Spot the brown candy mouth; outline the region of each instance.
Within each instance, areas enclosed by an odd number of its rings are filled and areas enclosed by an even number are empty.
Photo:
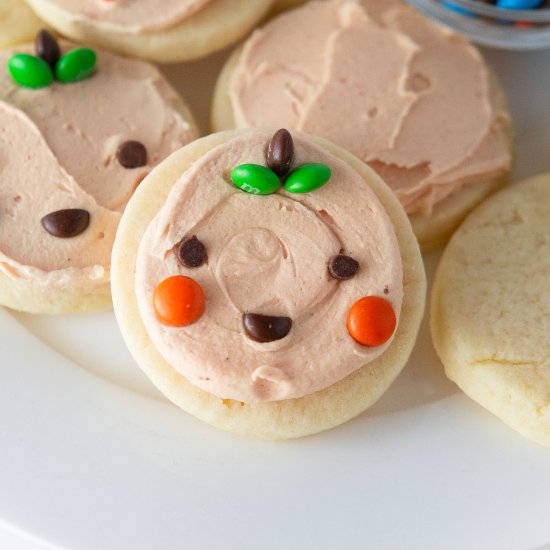
[[[266,343],[279,340],[287,336],[291,329],[292,325],[292,318],[281,316],[270,316],[253,313],[245,313],[243,316],[243,324],[246,334],[253,340],[260,343]]]

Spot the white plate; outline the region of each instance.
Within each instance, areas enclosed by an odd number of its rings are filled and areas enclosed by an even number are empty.
[[[112,314],[50,318],[0,312],[1,345],[0,350],[0,526],[12,533],[1,548],[16,549],[15,538],[23,534],[40,547],[88,550],[215,549],[423,549],[535,549],[550,543],[550,451],[521,438],[463,395],[445,377],[432,349],[426,323],[408,367],[378,404],[363,415],[341,427],[316,436],[285,443],[254,441],[215,430],[176,409],[156,392],[134,364],[120,338]],[[517,177],[522,177],[550,169],[550,52],[524,53],[485,51],[509,94],[517,131]],[[211,84],[226,54],[166,71],[188,99],[205,128]],[[426,259],[432,274],[438,255]]]

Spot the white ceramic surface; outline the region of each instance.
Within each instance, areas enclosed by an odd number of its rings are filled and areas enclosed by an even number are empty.
[[[64,550],[281,549],[407,549],[530,550],[550,544],[550,451],[523,439],[459,392],[445,377],[432,348],[426,323],[408,367],[375,407],[346,425],[313,437],[285,443],[255,441],[217,431],[183,413],[163,399],[140,372],[125,349],[112,314],[50,318],[0,312],[0,549],[11,550],[60,549]],[[550,169],[550,52],[523,53],[483,50],[507,89],[517,129],[516,179]],[[167,74],[185,95],[206,131],[212,83],[226,53],[204,61],[166,69]],[[428,272],[432,274],[439,255],[427,257]]]

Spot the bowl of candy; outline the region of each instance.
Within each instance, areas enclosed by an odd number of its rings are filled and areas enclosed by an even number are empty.
[[[523,50],[550,48],[550,0],[409,0],[409,2],[429,16],[465,35],[477,43],[506,49]]]

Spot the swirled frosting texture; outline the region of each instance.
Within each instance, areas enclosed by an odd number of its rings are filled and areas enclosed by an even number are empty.
[[[433,23],[397,0],[332,0],[324,2],[314,2],[279,17],[255,33],[246,43],[232,77],[229,90],[236,127],[283,126],[320,135],[346,148],[372,166],[393,189],[408,212],[430,212],[432,207],[465,184],[488,180],[509,170],[511,161],[508,131],[509,121],[504,99],[498,90],[479,52],[463,38]]]
[[[210,4],[214,0],[163,0],[159,2],[152,0],[52,0],[58,7],[70,14],[73,20],[83,23],[90,23],[97,27],[130,34],[139,34],[168,29],[175,26]]]
[[[281,190],[270,196],[256,196],[242,192],[229,182],[229,171],[241,163],[265,164],[265,150],[271,134],[255,131],[240,136],[211,150],[191,166],[174,185],[163,207],[148,227],[140,245],[136,266],[135,284],[140,314],[156,348],[173,367],[193,384],[217,396],[248,402],[279,400],[304,396],[333,384],[380,355],[390,343],[374,348],[362,347],[351,338],[346,327],[346,317],[351,304],[365,295],[386,296],[399,316],[403,291],[401,257],[391,221],[364,179],[345,162],[303,139],[296,139],[296,166],[308,162],[323,162],[332,168],[332,177],[328,184],[312,193],[297,195]],[[164,326],[156,320],[152,304],[153,289],[164,279],[177,274],[193,277],[203,288],[206,295],[206,312],[196,323],[180,328]],[[242,317],[244,313],[287,316],[294,321],[290,333],[283,339],[265,344],[254,342],[244,333]],[[179,242],[194,235],[206,245],[208,262],[199,268],[187,269],[178,262],[175,251]],[[327,265],[330,258],[342,251],[360,262],[360,269],[353,279],[339,282],[329,276]]]
[[[181,101],[153,65],[99,52],[96,73],[89,79],[73,84],[54,84],[38,91],[21,88],[11,80],[5,68],[0,74],[0,269],[13,278],[31,279],[38,284],[88,288],[109,281],[110,254],[120,214],[136,186],[152,167],[173,151],[196,137],[194,131],[178,110]],[[86,209],[91,215],[90,227],[83,234],[67,239],[59,239],[45,232],[40,219],[50,212],[72,208]],[[147,166],[127,170],[116,160],[116,149],[125,140],[137,140],[146,145],[149,158]],[[11,51],[0,54],[0,66],[5,67]],[[32,53],[31,46],[17,50]],[[64,50],[72,47],[64,42]]]

